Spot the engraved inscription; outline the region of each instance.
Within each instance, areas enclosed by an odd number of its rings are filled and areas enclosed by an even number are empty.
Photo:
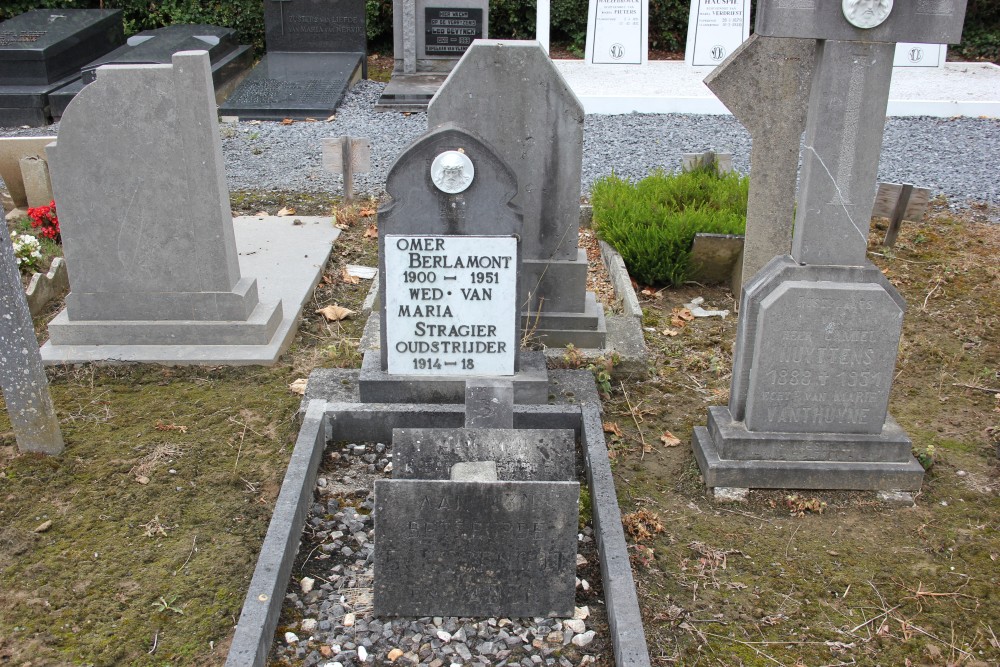
[[[515,237],[430,236],[405,236],[387,235],[385,239],[387,367],[390,373],[416,375],[513,375],[516,347],[515,314],[517,258],[517,242]]]
[[[747,413],[747,426],[752,429],[786,432],[836,432],[879,433],[884,420],[898,344],[901,312],[880,286],[868,284],[858,285],[834,283],[835,287],[820,287],[813,283],[791,281],[763,301],[765,309],[758,324],[759,349],[755,351]]]
[[[0,31],[0,46],[11,46],[17,44],[34,43],[47,34],[46,31]]]
[[[925,14],[941,16],[953,16],[955,12],[955,8],[953,0],[917,0],[915,4],[915,14]]]
[[[483,38],[483,10],[479,8],[441,8],[425,7],[425,55],[436,55],[459,56],[467,50],[473,40]]]

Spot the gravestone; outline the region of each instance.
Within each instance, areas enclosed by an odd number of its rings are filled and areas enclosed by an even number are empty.
[[[517,296],[520,271],[522,215],[511,203],[518,189],[515,175],[493,149],[481,139],[452,123],[434,128],[406,149],[389,171],[385,188],[393,200],[378,212],[379,254],[380,351],[365,354],[359,385],[362,400],[370,402],[463,402],[467,378],[504,376],[513,380],[518,402],[540,402],[545,399],[544,358],[519,351]]]
[[[925,214],[931,193],[928,188],[915,187],[911,184],[879,183],[872,216],[879,216],[889,218],[889,223],[883,245],[890,247],[894,244],[904,220],[920,221]]]
[[[790,249],[801,138],[804,131],[816,45],[815,40],[765,37],[755,34],[737,48],[728,59],[706,77],[705,84],[749,131],[752,137],[750,181],[745,238],[741,270],[733,281],[733,292],[738,298],[742,289],[774,256],[788,253]],[[751,87],[745,84],[750,79],[766,81],[767,85]],[[778,108],[783,109],[780,114],[770,112]]]
[[[718,66],[749,37],[750,17],[750,0],[691,0],[691,5],[685,53],[685,62],[690,66]]]
[[[255,278],[241,275],[226,185],[208,53],[201,51],[175,53],[172,65],[121,66],[100,68],[96,81],[84,88],[67,108],[56,143],[47,148],[61,223],[63,244],[71,285],[65,308],[49,325],[50,341],[43,350],[58,359],[58,346],[102,345],[114,356],[114,346],[201,345],[267,345],[277,336],[282,320],[282,302],[259,302]]]
[[[0,127],[25,125],[40,126],[50,123],[49,94],[78,77],[81,66],[123,44],[122,10],[84,9],[66,9],[50,10],[36,9],[0,23]]]
[[[264,0],[265,33],[267,54],[220,107],[221,115],[266,120],[324,118],[333,113],[350,87],[360,78],[367,77],[366,13],[364,0]]]
[[[585,49],[585,61],[589,64],[623,64],[642,65],[648,61],[648,44],[649,0],[589,0],[587,34]]]
[[[522,315],[521,328],[534,339],[552,347],[574,344],[578,348],[603,348],[606,334],[604,315],[593,294],[586,291],[587,259],[585,251],[578,246],[584,113],[581,104],[537,41],[479,40],[466,53],[428,107],[428,127],[454,121],[485,139],[517,174],[518,192],[514,202],[520,206],[524,218],[522,236],[522,280],[517,302]]]
[[[919,489],[924,471],[910,453],[911,441],[886,411],[906,305],[897,291],[865,257],[895,44],[900,41],[957,41],[961,34],[965,0],[945,0],[892,5],[889,1],[826,3],[761,0],[757,8],[757,34],[766,37],[817,39],[791,254],[775,257],[744,288],[737,334],[729,406],[710,408],[708,426],[695,428],[693,448],[708,487],[820,488],[907,491]]]
[[[29,173],[25,174],[21,169],[26,159],[34,159],[45,164],[46,175],[41,179],[43,185],[48,180],[47,167],[45,160],[45,146],[54,141],[57,137],[51,136],[43,137],[0,137],[0,177],[12,200],[13,207],[7,216],[8,220],[26,216],[28,206],[37,206],[40,199],[44,205],[52,199],[50,183],[48,193],[38,191],[38,178],[32,179],[31,168],[39,165],[32,163],[29,167]],[[44,198],[47,193],[48,199]]]
[[[6,224],[0,224],[0,309],[4,314],[0,321],[0,383],[7,413],[14,431],[19,451],[59,454],[64,446],[58,420],[48,387],[47,378],[43,368],[34,329],[11,240]]]
[[[52,92],[49,96],[52,116],[56,119],[60,118],[71,99],[84,87],[95,80],[97,67],[110,64],[170,64],[173,54],[183,51],[205,50],[209,53],[217,101],[223,100],[252,63],[253,55],[251,46],[238,44],[235,29],[209,25],[192,25],[180,24],[140,32],[128,38],[124,45],[83,66],[78,79]]]
[[[489,4],[487,0],[393,0],[393,34],[394,66],[392,76],[376,105],[376,110],[409,112],[424,110],[453,67],[474,40],[487,38],[489,34]]]

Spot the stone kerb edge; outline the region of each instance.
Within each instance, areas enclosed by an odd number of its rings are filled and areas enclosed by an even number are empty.
[[[312,400],[307,408],[268,528],[235,632],[225,665],[229,667],[263,667],[277,626],[283,601],[312,495],[318,469],[326,443],[326,400]]]
[[[261,553],[227,661],[226,667],[263,667],[273,638],[325,442],[335,436],[358,439],[390,438],[392,427],[460,427],[464,422],[464,405],[445,405],[332,403],[314,399],[309,402],[302,426]],[[616,667],[650,667],[650,662],[613,479],[593,380],[586,371],[564,371],[560,373],[586,376],[592,395],[577,405],[515,405],[516,428],[573,428],[581,438],[607,609]],[[259,603],[257,597],[262,591],[269,596],[266,604]],[[343,377],[356,379],[357,371],[343,371]],[[298,506],[285,501],[294,499]],[[298,519],[295,527],[290,517]]]

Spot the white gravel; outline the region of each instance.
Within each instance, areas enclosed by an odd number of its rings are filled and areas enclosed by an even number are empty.
[[[372,149],[371,172],[356,175],[355,191],[379,195],[383,193],[385,177],[394,160],[408,144],[426,130],[426,115],[375,112],[373,106],[385,84],[364,80],[355,87],[331,121],[297,122],[285,126],[278,122],[242,122],[221,128],[229,188],[342,193],[342,178],[329,173],[322,166],[321,138],[345,135],[370,138]],[[914,183],[946,196],[953,206],[962,207],[977,201],[1000,206],[997,149],[1000,144],[1000,119],[970,118],[896,117],[887,120],[879,171],[879,181]],[[664,114],[588,115],[586,116],[582,178],[585,194],[595,179],[613,172],[635,180],[658,168],[673,170],[679,168],[682,153],[710,150],[733,153],[734,167],[745,174],[749,169],[750,138],[740,124],[731,116]],[[0,136],[23,136],[56,133],[57,127],[0,130]]]

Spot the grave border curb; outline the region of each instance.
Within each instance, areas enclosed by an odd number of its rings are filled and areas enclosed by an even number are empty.
[[[315,399],[309,401],[232,641],[225,667],[263,667],[266,663],[275,632],[322,455],[327,442],[333,438],[372,439],[391,437],[391,429],[400,426],[461,427],[465,420],[464,404],[363,404],[353,401],[337,402]],[[605,605],[616,667],[649,667],[650,663],[635,584],[632,574],[623,527],[595,389],[592,396],[570,405],[515,405],[515,426],[521,428],[572,428],[578,433],[583,448],[586,478],[591,497],[594,529],[600,560]],[[587,371],[562,371],[583,376],[592,384],[593,380]],[[343,371],[346,380],[358,371]]]

